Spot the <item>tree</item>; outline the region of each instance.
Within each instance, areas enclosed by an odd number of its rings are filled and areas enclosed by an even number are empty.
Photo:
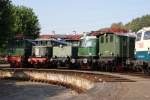
[[[113,29],[117,28],[116,29],[124,30],[128,31],[128,30],[122,22],[117,22],[119,23],[113,23],[111,26],[112,30]]]
[[[112,23],[111,27],[108,29],[111,30],[112,32],[116,32],[125,33],[129,31],[122,22],[117,22],[119,23]]]
[[[15,25],[14,30],[14,32],[17,36],[17,34],[21,34],[26,37],[35,38],[37,38],[38,37],[40,32],[40,28],[38,18],[35,14],[31,8],[29,8],[22,6],[14,6],[13,9],[14,10],[15,22],[14,27]]]
[[[116,28],[125,29],[125,27],[122,22],[117,22],[119,23],[112,23],[111,28]]]
[[[134,19],[130,22],[125,25],[127,28],[135,32],[136,32],[142,28],[145,27],[149,27],[150,25],[150,15],[144,15],[146,16],[139,17],[135,19]]]
[[[12,5],[11,7],[11,1],[9,0],[0,0],[0,48],[3,48],[7,45],[5,45],[8,40],[12,37],[12,31],[14,22],[13,18],[13,14],[11,9]]]

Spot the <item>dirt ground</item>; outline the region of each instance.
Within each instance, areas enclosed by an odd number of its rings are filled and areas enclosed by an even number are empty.
[[[123,90],[120,95],[121,95],[121,99],[119,100],[150,100],[150,79],[143,79],[143,81],[140,77],[139,80],[140,81],[128,83],[122,83],[122,89],[123,87],[122,91]]]
[[[135,76],[124,75],[116,74],[112,73],[116,76],[127,78],[136,81],[134,82],[108,82],[96,83],[95,87],[90,90],[89,89],[86,93],[78,94],[74,91],[66,88],[53,85],[46,84],[42,83],[24,82],[8,81],[0,80],[0,100],[150,100],[150,78],[143,78]]]
[[[66,89],[66,88],[53,85],[46,84],[42,83],[24,82],[8,81],[0,80],[0,100],[65,100],[70,98],[76,95],[77,94],[73,91],[69,89]]]

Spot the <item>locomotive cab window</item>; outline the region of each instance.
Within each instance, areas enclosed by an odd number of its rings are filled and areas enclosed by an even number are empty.
[[[38,41],[35,41],[35,44],[38,45]]]
[[[146,40],[150,39],[150,31],[146,31],[144,34],[144,40]]]
[[[141,39],[142,33],[137,33],[136,41],[140,41]]]
[[[104,37],[102,35],[101,39],[101,43],[104,43]]]
[[[106,43],[110,42],[109,41],[109,36],[107,34],[105,37]]]
[[[16,42],[16,47],[19,48],[23,48],[25,44],[23,43],[26,41],[18,40]]]
[[[37,45],[40,46],[41,42],[40,44],[40,41],[37,41]]]
[[[47,45],[47,41],[43,41],[42,43],[44,44],[41,45],[46,46]]]
[[[42,41],[39,41],[39,46],[42,46]]]
[[[110,42],[113,42],[113,37],[114,36],[110,35]]]
[[[51,46],[51,41],[47,41],[47,45],[50,46]]]

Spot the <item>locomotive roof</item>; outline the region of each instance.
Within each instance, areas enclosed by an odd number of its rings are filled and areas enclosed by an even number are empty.
[[[46,41],[50,40],[50,41],[55,39],[48,38],[50,39],[40,38],[39,38],[34,40],[35,41]]]
[[[96,31],[91,31],[90,35],[94,36],[98,36],[104,33],[108,33],[121,34],[125,34],[129,32],[130,31],[124,28],[118,27],[110,27],[108,28],[102,28]]]
[[[150,31],[150,27],[145,27],[143,28],[136,33],[139,33],[145,31]]]
[[[98,36],[106,34],[114,34],[120,36],[121,36],[134,37],[135,39],[136,35],[135,33],[112,33],[108,32],[106,33],[102,33]]]
[[[49,41],[57,43],[63,45],[69,45],[69,43],[62,40],[50,39],[37,39],[33,41]]]
[[[79,41],[81,37],[81,35],[79,34],[75,34],[65,35],[59,34],[55,34],[53,35],[40,35],[40,37],[38,38],[43,39],[58,39],[59,38],[72,41]]]
[[[53,41],[63,45],[69,45],[69,43],[64,41],[58,40],[51,40]]]
[[[86,35],[80,38],[81,39],[85,39],[83,38],[90,39],[95,39],[97,37],[95,36],[86,36]]]

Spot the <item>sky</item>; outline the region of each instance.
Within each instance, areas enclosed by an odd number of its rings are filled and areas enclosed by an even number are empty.
[[[58,34],[70,34],[74,32],[72,31],[76,31],[78,33],[86,32],[95,31],[102,28],[109,27],[112,23],[117,22],[123,22],[124,24],[130,21],[134,18],[142,16],[148,14],[150,14],[150,0],[12,0],[13,5],[21,5],[26,6],[32,8],[38,17],[39,19],[41,30],[41,34],[51,34],[53,30],[54,32]]]

